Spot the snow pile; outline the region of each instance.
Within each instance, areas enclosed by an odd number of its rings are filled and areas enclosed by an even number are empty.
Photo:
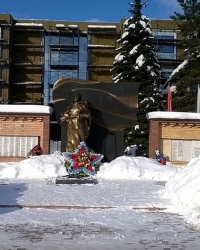
[[[193,204],[200,205],[200,157],[196,157],[198,158],[194,158],[188,163],[189,164],[185,167],[179,172],[170,180],[168,182],[166,185],[166,189],[167,193],[171,196],[174,202],[188,205]]]
[[[0,163],[0,179],[42,179],[50,177],[56,177],[59,175],[66,175],[66,170],[63,163],[63,157],[57,152],[53,153],[55,154],[49,155],[33,156],[33,157],[23,160],[17,163]]]
[[[97,173],[97,178],[110,179],[114,180],[118,179],[125,180],[123,179],[132,180],[156,180],[167,181],[180,170],[176,166],[168,165],[163,166],[154,159],[151,159],[144,157],[121,156],[109,163],[105,163],[101,165],[100,169]],[[50,177],[55,177],[65,175],[67,174],[64,165],[64,157],[58,152],[56,152],[52,155],[48,155],[34,156],[17,163],[12,162],[8,163],[0,163],[0,179],[42,179]]]
[[[175,175],[179,168],[172,166],[164,166],[159,163],[154,159],[150,159],[145,157],[122,156],[117,158],[109,163],[105,163],[101,165],[100,169],[97,173],[97,178],[111,179],[115,179],[141,180],[158,180],[167,181],[171,177]],[[64,157],[58,152],[53,153],[55,154],[49,155],[34,156],[16,163],[12,162],[8,163],[0,163],[0,179],[42,179],[50,177],[55,177],[65,175],[67,174],[64,165]]]
[[[158,180],[165,181],[169,180],[169,178],[175,175],[175,173],[180,169],[174,166],[168,166],[166,165],[164,166],[159,163],[154,159],[150,159],[145,157],[137,157],[121,156],[109,163],[105,163],[101,166],[99,171],[97,174],[98,177],[108,179],[120,179],[143,180]]]
[[[178,206],[179,210],[180,213],[185,215],[187,217],[188,221],[192,222],[192,223],[200,226],[200,157],[196,157],[191,160],[186,167],[185,167],[179,172],[170,180],[167,182],[166,187],[166,193],[171,199],[174,204]]]

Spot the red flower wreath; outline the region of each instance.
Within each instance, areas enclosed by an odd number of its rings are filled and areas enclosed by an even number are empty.
[[[82,171],[86,172],[90,175],[95,175],[94,163],[95,164],[99,162],[100,162],[103,157],[103,155],[89,152],[88,148],[85,143],[86,142],[81,142],[80,144],[75,151],[76,152],[67,152],[63,153],[64,156],[69,163],[70,161],[70,165],[68,169],[68,173],[71,175],[72,174],[77,174],[81,172]]]

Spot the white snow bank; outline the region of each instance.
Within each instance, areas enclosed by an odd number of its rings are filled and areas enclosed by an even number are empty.
[[[101,166],[99,171],[97,174],[98,177],[108,179],[122,179],[145,180],[158,180],[165,181],[169,180],[170,177],[174,176],[178,169],[176,166],[169,165],[162,165],[155,160],[156,159],[151,159],[144,157],[139,157],[121,156],[109,163],[105,163]]]
[[[105,163],[101,165],[100,169],[97,173],[97,178],[112,179],[121,179],[144,180],[158,180],[167,181],[170,177],[175,175],[179,168],[172,166],[162,165],[154,159],[150,159],[145,157],[138,157],[122,156],[117,158],[109,163]],[[59,151],[51,155],[47,155],[35,156],[21,161],[16,163],[0,163],[0,179],[41,179],[51,177],[55,177],[65,175],[67,174],[66,170],[64,166],[64,158]]]
[[[173,178],[168,181],[166,185],[166,190],[165,194],[167,194],[171,199],[174,204],[178,206],[179,210],[179,213],[184,215],[187,219],[189,223],[190,222],[200,227],[200,157],[198,157],[191,159],[191,160],[186,167],[182,168],[182,170],[176,174]]]
[[[191,159],[187,166],[186,166],[180,171],[170,180],[168,182],[166,185],[166,192],[171,196],[172,200],[176,203],[181,203],[189,206],[192,205],[196,205],[200,206],[200,157],[196,157],[196,158]]]
[[[42,179],[52,177],[56,177],[59,175],[66,175],[66,170],[63,164],[63,157],[57,152],[54,153],[54,154],[46,156],[47,155],[36,156],[23,160],[17,163],[0,163],[0,179]]]

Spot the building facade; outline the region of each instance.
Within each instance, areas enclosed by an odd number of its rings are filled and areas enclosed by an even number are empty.
[[[0,14],[0,103],[29,104],[41,104],[48,105],[52,102],[51,90],[53,85],[59,78],[66,77],[71,77],[85,80],[101,82],[111,82],[111,74],[110,69],[112,68],[117,46],[116,40],[121,36],[124,19],[116,23],[100,23],[76,22],[45,20],[23,20],[15,19],[9,14]],[[180,44],[181,38],[178,31],[177,21],[169,20],[152,20],[151,25],[155,38],[154,45],[157,56],[161,65],[161,73],[160,84],[164,83],[166,79],[183,59],[183,49]]]
[[[53,106],[52,101],[52,88],[55,82],[60,78],[67,77],[99,82],[111,82],[112,80],[110,69],[113,67],[113,62],[116,54],[117,41],[122,35],[125,18],[116,23],[86,22],[77,22],[50,20],[15,19],[11,14],[0,14],[0,104],[35,104]],[[156,54],[159,60],[161,67],[161,77],[159,81],[161,87],[171,73],[183,60],[183,49],[180,43],[181,38],[178,29],[177,21],[169,20],[152,20],[151,23],[153,33],[155,37],[154,45]],[[54,128],[54,134],[51,135],[52,140],[57,140],[61,136],[55,132],[59,130],[55,121],[51,121]]]

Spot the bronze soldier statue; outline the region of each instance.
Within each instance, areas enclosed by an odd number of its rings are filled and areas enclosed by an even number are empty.
[[[66,147],[66,151],[74,151],[80,143],[81,141],[85,141],[89,135],[91,123],[91,115],[89,110],[87,107],[87,102],[82,102],[81,99],[81,95],[79,94],[75,94],[73,98],[73,102],[69,105],[63,115],[61,113],[61,122],[67,121],[66,122],[67,130]]]

